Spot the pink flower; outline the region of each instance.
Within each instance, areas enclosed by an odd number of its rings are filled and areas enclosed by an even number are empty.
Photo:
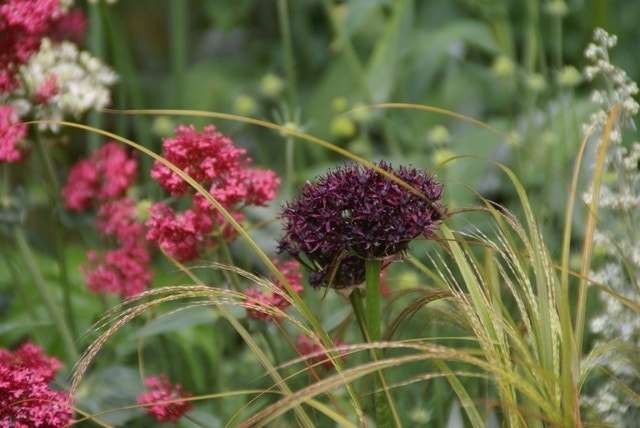
[[[148,268],[150,257],[144,244],[132,241],[125,243],[122,247],[107,251],[100,256],[92,249],[87,254],[89,261],[89,266],[80,266],[85,276],[85,280],[90,290],[95,293],[103,292],[129,297],[139,294],[144,291],[151,281],[152,275]]]
[[[52,25],[62,14],[59,0],[10,0],[0,3],[0,92],[8,92],[20,86],[17,78],[18,66],[27,62],[33,52],[38,50],[41,38],[46,35]]]
[[[151,389],[141,394],[137,400],[138,404],[145,405],[149,414],[155,417],[158,422],[176,422],[180,417],[193,410],[193,406],[189,402],[179,400],[191,397],[193,395],[188,392],[183,391],[180,384],[171,385],[164,374],[159,377],[152,376],[145,379],[145,385]]]
[[[128,156],[124,148],[112,141],[107,143],[92,154],[91,158],[79,161],[72,167],[63,190],[63,195],[67,209],[71,210],[82,211],[89,209],[93,204],[94,200],[101,202],[108,199],[117,199],[125,193],[135,179],[138,164],[135,158]]]
[[[250,306],[246,307],[248,317],[266,321],[280,321],[276,315],[272,314],[270,308],[276,308],[285,311],[290,305],[289,301],[287,298],[288,293],[282,282],[273,277],[272,280],[277,288],[277,290],[269,290],[265,292],[260,288],[256,287],[249,289],[246,294],[250,297],[247,302]],[[302,276],[299,263],[294,260],[288,260],[280,264],[279,260],[272,260],[275,265],[291,287],[295,293],[299,293],[303,291],[302,280]]]
[[[97,228],[101,235],[106,237],[110,236],[115,237],[118,243],[123,244],[134,241],[143,241],[145,237],[145,229],[144,225],[137,217],[137,204],[131,197],[124,197],[119,199],[105,201],[100,207],[98,211]]]
[[[280,183],[280,179],[272,170],[250,169],[246,169],[244,178],[247,188],[245,205],[264,206],[269,201],[273,200],[277,195],[277,191]]]
[[[76,8],[61,16],[58,20],[54,21],[52,26],[49,30],[47,36],[53,40],[58,41],[67,40],[79,45],[84,39],[86,32],[88,21],[82,9]]]
[[[146,239],[155,243],[170,256],[182,262],[196,258],[208,248],[215,248],[215,241],[212,236],[212,219],[210,215],[199,211],[187,210],[177,215],[171,207],[162,203],[156,203],[149,210],[150,219],[145,224],[148,229]]]
[[[239,205],[262,205],[275,197],[280,180],[273,171],[252,169],[246,167],[252,160],[244,157],[246,149],[234,147],[231,139],[219,133],[213,125],[206,126],[203,132],[196,132],[194,127],[181,125],[176,129],[176,138],[163,140],[163,157],[207,189],[214,198],[224,206],[229,208]],[[173,195],[180,196],[187,194],[192,187],[163,164],[156,161],[150,175],[163,187]],[[207,203],[201,209],[212,209],[211,205]]]
[[[40,104],[44,105],[48,104],[52,97],[58,94],[59,90],[58,85],[58,80],[56,75],[52,74],[41,84],[34,95],[34,101],[36,104]]]
[[[172,139],[168,138],[163,140],[163,152],[161,156],[201,184],[211,184],[219,181],[229,174],[235,172],[249,161],[241,158],[247,152],[241,148],[234,147],[231,139],[216,131],[215,126],[211,125],[205,127],[203,133],[196,132],[193,125],[187,126],[181,125],[175,131],[176,137]],[[156,161],[150,175],[166,190],[175,195],[184,195],[191,189],[190,185],[183,180],[176,174],[160,162]]]
[[[297,337],[297,340],[299,345],[298,352],[301,356],[308,356],[309,360],[314,364],[319,364],[327,370],[334,369],[335,365],[328,352],[325,347],[319,344],[320,340],[317,336],[315,341],[313,341],[306,336],[302,334]],[[344,342],[342,342],[336,338],[333,342],[335,348],[338,349],[340,358],[343,362],[346,361],[346,352],[340,352],[340,348],[346,345]]]
[[[72,400],[66,392],[50,389],[48,384],[62,365],[56,358],[44,355],[41,349],[31,343],[26,343],[13,352],[0,348],[0,427],[18,427],[22,428],[37,427],[47,427],[56,428],[69,426],[73,421]]]
[[[27,131],[27,125],[19,122],[18,115],[13,107],[0,105],[0,163],[5,162],[16,162],[22,159],[24,152],[23,148],[24,144],[23,140]]]

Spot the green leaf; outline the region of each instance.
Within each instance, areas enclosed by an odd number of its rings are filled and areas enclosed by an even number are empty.
[[[136,333],[129,337],[134,340],[166,333],[185,330],[197,325],[211,323],[215,322],[219,317],[213,309],[209,307],[196,306],[198,307],[190,307],[182,308],[166,315],[161,316],[155,319],[150,322]]]

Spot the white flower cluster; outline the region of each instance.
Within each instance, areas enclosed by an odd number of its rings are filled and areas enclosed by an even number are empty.
[[[638,85],[630,79],[625,71],[610,63],[609,50],[617,45],[617,37],[609,34],[602,29],[596,29],[594,33],[594,41],[590,43],[585,51],[585,57],[593,63],[584,70],[585,80],[591,81],[600,76],[604,77],[607,87],[603,90],[593,90],[590,101],[604,108],[592,115],[589,126],[596,125],[595,131],[602,130],[608,118],[608,110],[616,105],[620,107],[618,113],[622,124],[629,124],[628,120],[637,114],[640,107],[637,101],[633,97],[639,93]],[[622,139],[618,128],[610,136],[613,142],[619,143]]]
[[[35,119],[60,121],[69,116],[76,118],[91,109],[102,109],[110,103],[110,91],[108,87],[114,84],[118,77],[116,73],[88,52],[84,51],[80,52],[75,44],[66,41],[55,43],[45,37],[42,41],[39,51],[30,58],[29,62],[20,68],[22,85],[13,104],[19,110],[21,116],[31,114]],[[46,86],[50,84],[46,98],[42,103],[34,102]],[[43,124],[43,126],[57,132],[57,126],[53,124],[49,125]]]
[[[593,91],[591,101],[601,108],[590,117],[591,122],[584,128],[600,141],[612,108],[617,107],[617,116],[610,133],[604,164],[604,173],[598,201],[599,226],[594,235],[594,247],[597,258],[600,262],[590,274],[591,279],[607,287],[618,295],[640,304],[640,216],[640,144],[636,142],[631,144],[623,144],[623,127],[628,126],[635,128],[632,119],[639,112],[639,104],[633,97],[639,93],[638,86],[624,71],[609,62],[609,49],[616,45],[617,38],[600,29],[594,32],[594,40],[586,49],[585,56],[592,64],[584,69],[584,77],[590,81],[602,76],[607,89]],[[611,343],[616,342],[640,349],[640,315],[624,304],[621,299],[607,293],[600,293],[602,303],[600,312],[590,319],[590,330],[597,334],[601,343]],[[619,426],[634,426],[640,408],[611,378],[600,383],[598,392],[584,401],[607,422]],[[639,379],[632,373],[639,373],[638,361],[632,362],[612,353],[598,363],[623,383],[638,385]],[[591,189],[583,196],[587,201],[591,200],[593,193]]]

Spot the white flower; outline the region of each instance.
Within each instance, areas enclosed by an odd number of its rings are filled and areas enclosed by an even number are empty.
[[[45,37],[42,41],[39,51],[30,58],[29,62],[20,68],[22,87],[18,93],[18,99],[28,100],[30,104],[30,112],[36,119],[60,121],[69,116],[76,118],[91,109],[100,109],[106,107],[110,102],[110,91],[108,87],[114,84],[117,80],[117,74],[88,52],[79,52],[76,45],[67,41],[55,43]],[[38,96],[47,83],[51,84],[51,78],[55,83],[55,87],[48,91],[44,100],[38,100]],[[56,132],[58,127],[54,124],[42,124],[40,128],[48,128]]]

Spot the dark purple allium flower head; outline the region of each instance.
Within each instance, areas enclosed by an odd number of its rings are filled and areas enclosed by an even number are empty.
[[[395,171],[388,163],[381,161],[378,166],[406,183],[408,188],[373,169],[353,163],[334,170],[323,176],[315,183],[307,183],[301,190],[301,195],[283,209],[282,218],[286,221],[284,236],[278,241],[278,249],[300,260],[307,259],[307,266],[313,271],[309,280],[314,287],[344,288],[363,283],[365,274],[364,259],[392,260],[401,257],[408,247],[410,241],[420,235],[428,238],[432,236],[445,211],[444,207],[437,202],[441,196],[443,186],[430,175],[413,168],[401,167]]]

